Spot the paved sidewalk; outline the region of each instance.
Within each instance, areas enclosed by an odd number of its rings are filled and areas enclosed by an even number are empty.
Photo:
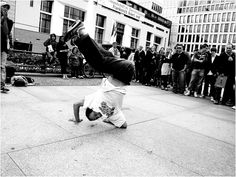
[[[115,128],[100,121],[89,122],[82,113],[84,121],[77,126],[67,120],[73,117],[72,104],[84,96],[95,91],[98,86],[33,86],[31,87],[12,87],[9,94],[1,94],[1,176],[235,176],[235,119],[234,111],[229,107],[211,104],[208,100],[178,95],[152,87],[138,86],[127,87],[128,93],[124,101],[124,112],[127,118],[128,129],[124,130]]]

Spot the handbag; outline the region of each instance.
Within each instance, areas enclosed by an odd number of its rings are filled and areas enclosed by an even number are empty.
[[[215,87],[224,88],[225,88],[226,83],[227,79],[227,76],[218,76],[215,83]]]

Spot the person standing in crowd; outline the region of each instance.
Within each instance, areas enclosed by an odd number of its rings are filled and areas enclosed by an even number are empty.
[[[8,3],[4,2],[0,2],[1,8],[1,59],[0,57],[1,63],[1,92],[6,93],[10,90],[5,86],[6,78],[6,66],[8,50],[8,41],[11,49],[13,45],[12,40],[9,40],[10,36],[11,36],[11,32],[13,24],[13,22],[12,20],[8,18],[8,12],[10,8],[10,6]]]
[[[136,82],[141,82],[142,84],[143,80],[143,62],[145,59],[145,53],[142,46],[139,46],[138,50],[135,52],[134,56],[135,68],[136,78]]]
[[[121,56],[119,49],[117,47],[117,42],[113,42],[112,47],[109,49],[109,53],[110,51],[113,55],[114,56],[118,58],[122,57]]]
[[[78,47],[73,47],[71,55],[69,57],[70,64],[71,70],[71,77],[74,78],[78,78],[79,76],[79,70],[80,62],[79,55],[79,51]]]
[[[207,68],[207,63],[209,60],[210,55],[209,55],[207,51],[208,45],[206,44],[204,44],[200,46],[200,53],[194,54],[194,56],[192,62],[192,70],[193,68],[191,75],[191,79],[188,88],[187,92],[185,94],[186,96],[190,96],[192,91],[193,93],[194,91],[194,97],[198,98],[198,91],[201,85],[204,78],[205,72],[206,66]]]
[[[162,62],[160,61],[164,61],[166,57],[165,55],[165,51],[164,47],[161,47],[157,55],[156,54],[155,65],[155,69],[154,78],[155,86],[158,86],[156,87],[160,86],[161,87],[162,85],[162,81],[161,72]]]
[[[51,65],[55,62],[57,57],[56,58],[57,54],[56,51],[57,47],[56,36],[53,32],[53,34],[50,34],[50,38],[48,39],[43,43],[46,48],[46,57],[44,54],[44,60],[46,63],[47,64]],[[47,63],[46,58],[47,56],[48,61]]]
[[[57,56],[59,60],[61,67],[61,72],[63,76],[63,79],[68,79],[67,75],[67,71],[66,68],[67,70],[68,58],[68,53],[69,49],[67,44],[66,44],[64,40],[64,36],[60,36],[59,41],[57,45]]]
[[[121,47],[120,56],[120,58],[128,59],[128,55],[124,47]]]
[[[157,68],[156,63],[157,54],[156,53],[156,48],[157,47],[153,46],[152,45],[151,50],[148,50],[145,57],[144,64],[144,83],[142,83],[148,86],[152,85],[151,84],[151,80],[154,75],[155,69]]]
[[[171,64],[172,76],[173,88],[173,92],[176,93],[184,94],[185,88],[185,71],[187,67],[187,64],[189,60],[189,55],[183,51],[183,45],[179,44],[177,44],[175,48],[176,50],[175,55],[174,53],[171,59]]]
[[[211,54],[210,58],[207,63],[206,72],[205,70],[206,76],[205,74],[204,84],[203,95],[201,97],[203,98],[207,96],[209,96],[211,97],[211,101],[214,101],[215,89],[216,73],[216,63],[218,59],[219,61],[218,57],[219,57],[216,53],[217,49],[213,47],[212,49],[211,47]],[[210,91],[209,93],[208,89],[210,85]]]
[[[222,75],[227,76],[227,79],[221,103],[223,105],[231,106],[235,105],[235,93],[233,89],[233,88],[235,81],[235,53],[231,50],[233,50],[233,45],[231,44],[227,44],[226,47],[225,52],[223,52],[220,56],[220,60],[222,61],[223,69]]]
[[[168,88],[167,86],[168,82],[168,78],[171,72],[171,66],[170,68],[171,63],[170,65],[171,62],[170,57],[166,54],[165,56],[164,54],[164,58],[163,56],[160,61],[161,71],[161,88],[162,90],[166,90],[167,92]]]

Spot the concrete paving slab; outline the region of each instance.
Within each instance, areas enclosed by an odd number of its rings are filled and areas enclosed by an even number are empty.
[[[30,147],[61,140],[70,138],[74,137],[74,135],[50,121],[42,117],[35,112],[31,110],[23,104],[16,106],[13,109],[11,105],[5,105],[5,103],[2,107],[3,111],[1,115],[1,153],[4,153],[12,151]]]
[[[234,130],[235,125],[234,123],[227,121],[216,119],[215,118],[203,115],[200,113],[194,113],[187,111],[186,112],[162,118],[160,118],[160,120],[182,127],[200,134],[202,134],[213,138],[230,144],[235,145],[235,128]]]
[[[187,108],[184,108],[184,107],[167,103],[160,100],[155,100],[148,98],[150,97],[139,96],[135,96],[129,97],[127,96],[124,100],[124,106],[126,107],[133,106],[137,109],[148,112],[154,114],[159,117],[162,117],[168,115],[175,114],[179,112],[181,112]]]
[[[164,159],[158,157],[149,152],[131,144],[118,139],[106,132],[107,133],[101,133],[96,135],[81,137],[75,139],[57,143],[11,153],[10,154],[27,176],[105,176],[177,176],[196,176],[197,174]]]
[[[12,160],[7,154],[3,154],[5,155],[1,155],[1,177],[14,176],[25,176],[25,174],[23,174],[23,173]]]
[[[131,126],[124,132],[118,131],[114,132],[114,136],[117,136],[117,139],[123,139],[142,148],[168,160],[173,162],[204,176],[235,176],[235,146],[201,135],[180,127],[166,123],[158,119],[151,121],[145,122],[141,124],[136,124],[135,126]]]

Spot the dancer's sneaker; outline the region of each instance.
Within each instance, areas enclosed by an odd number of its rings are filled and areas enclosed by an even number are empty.
[[[8,89],[4,86],[1,88],[1,92],[3,93],[7,93],[11,90]]]
[[[74,37],[79,35],[80,30],[85,29],[84,24],[82,21],[78,20],[74,22],[69,28],[66,34],[65,35],[64,39],[65,41],[66,42],[73,38]]]

